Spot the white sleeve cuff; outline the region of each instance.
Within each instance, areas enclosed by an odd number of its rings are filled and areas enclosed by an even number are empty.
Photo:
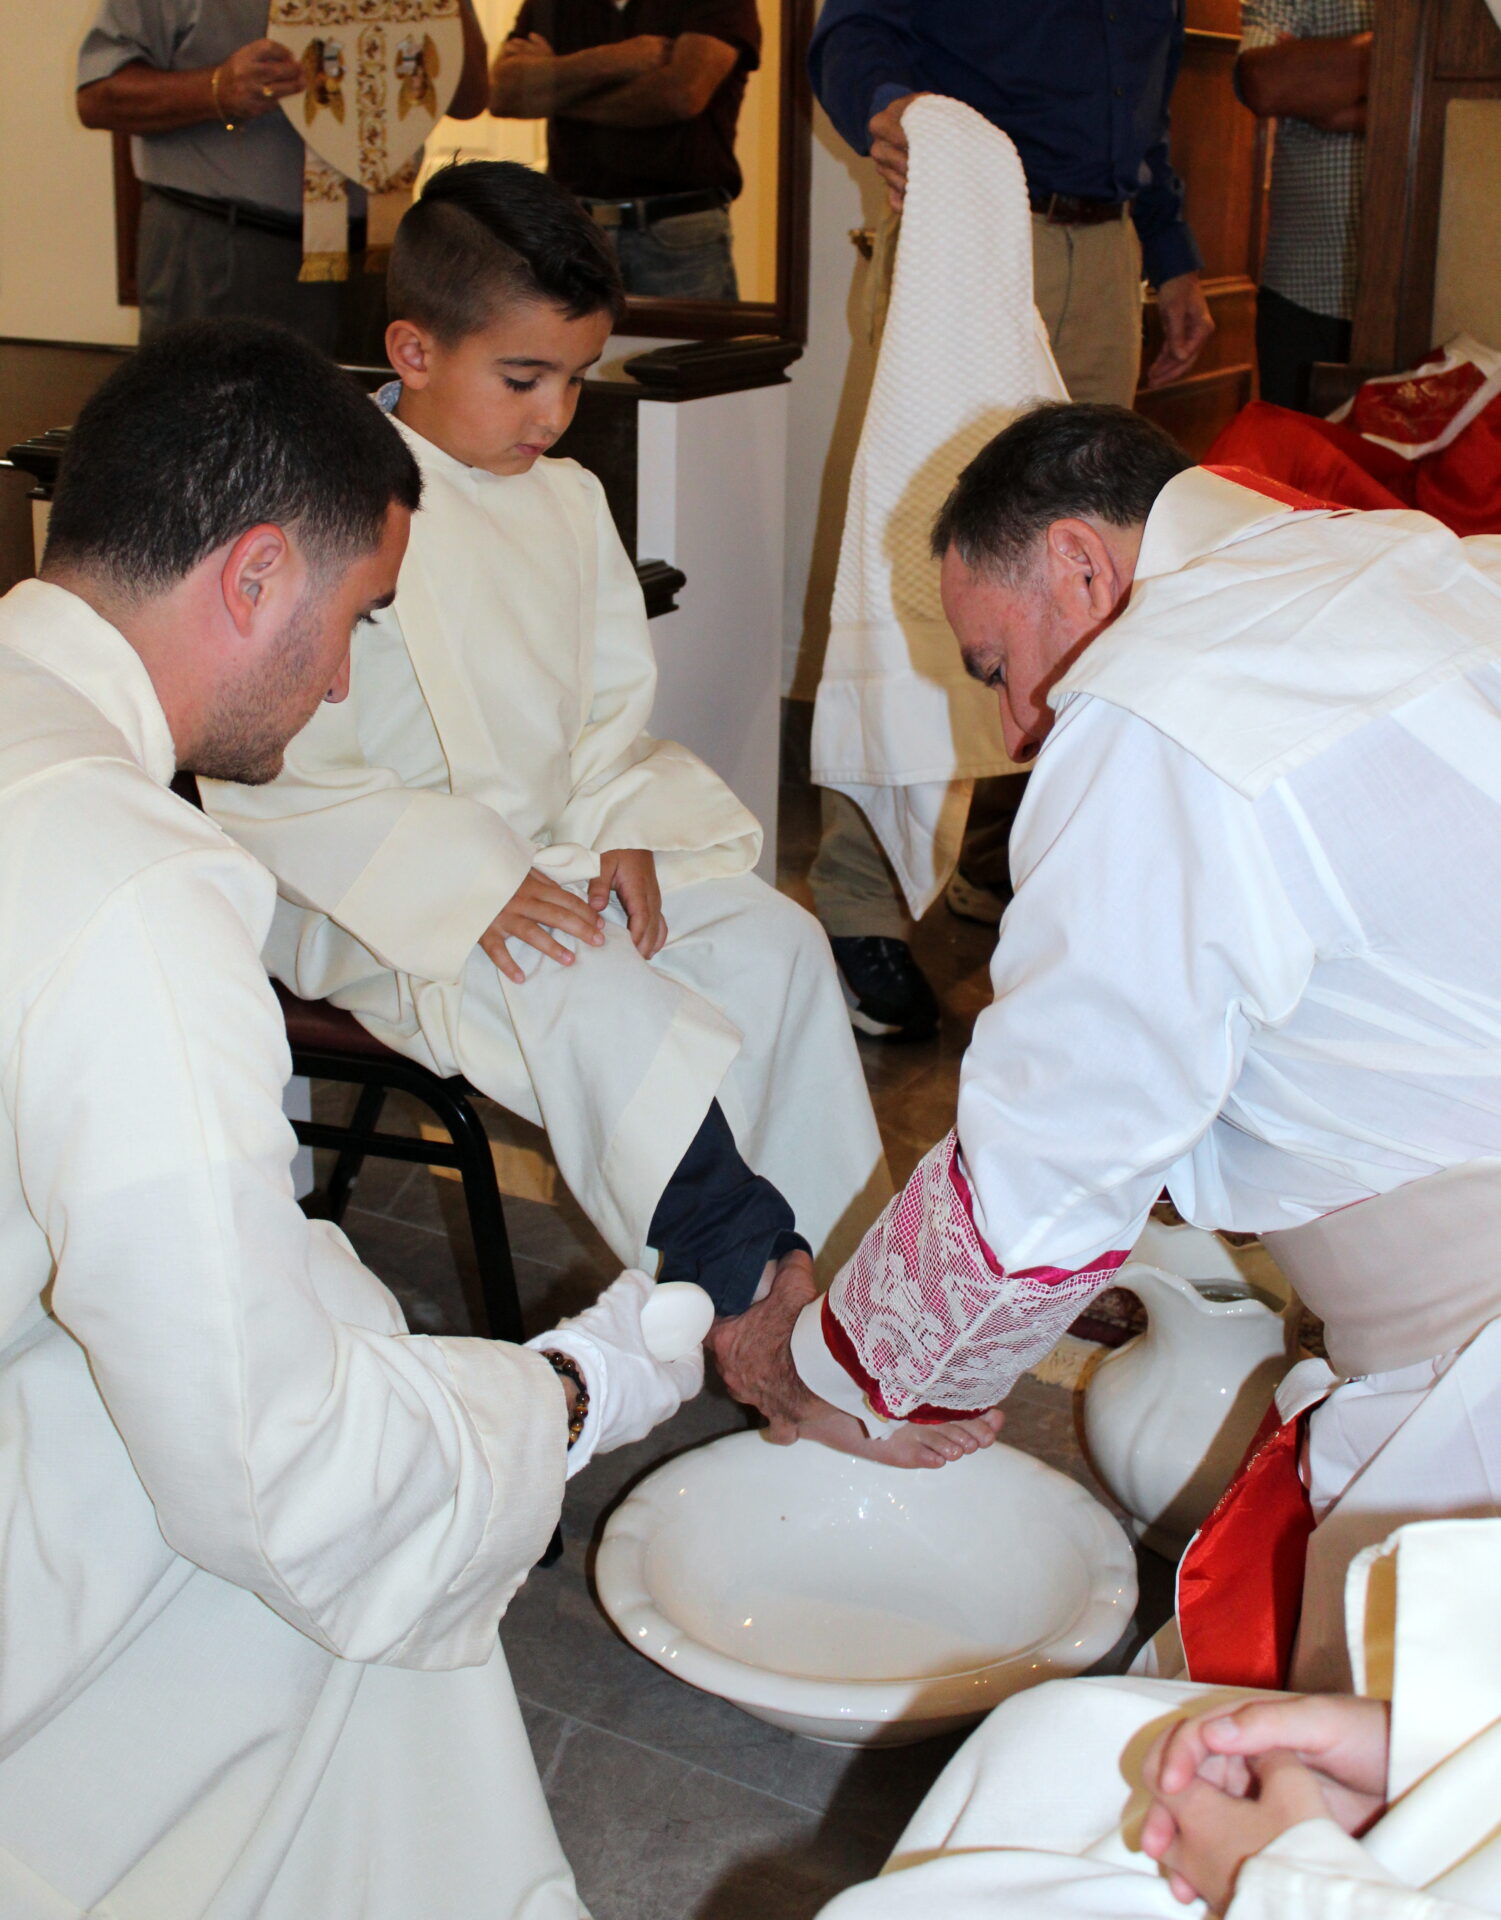
[[[889,1438],[904,1423],[889,1421],[875,1412],[864,1392],[830,1351],[824,1336],[822,1322],[823,1296],[805,1306],[793,1328],[790,1345],[794,1366],[804,1385],[823,1399],[860,1420],[871,1439]]]

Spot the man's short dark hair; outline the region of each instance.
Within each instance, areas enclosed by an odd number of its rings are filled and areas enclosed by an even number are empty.
[[[379,546],[391,504],[415,510],[421,497],[420,471],[403,440],[364,391],[314,347],[284,328],[252,321],[214,320],[174,327],[130,357],[86,403],[68,439],[50,517],[44,566],[75,566],[105,576],[133,600],[168,591],[204,558],[260,522],[290,529],[317,570],[346,564]]]
[[[387,272],[387,305],[390,318],[423,326],[447,346],[489,325],[505,307],[521,303],[549,302],[574,321],[605,311],[618,320],[624,311],[624,296],[617,264],[603,235],[573,196],[545,175],[516,162],[478,161],[452,164],[435,172],[398,227]]]
[[[965,468],[935,521],[931,551],[940,559],[952,545],[968,568],[1012,585],[1029,571],[1038,538],[1060,518],[1090,517],[1123,527],[1143,523],[1165,484],[1195,463],[1163,429],[1127,408],[1107,404],[1052,402],[1033,407],[1001,431]]]

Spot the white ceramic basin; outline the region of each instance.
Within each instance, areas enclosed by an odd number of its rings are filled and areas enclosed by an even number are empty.
[[[775,1724],[826,1742],[849,1745],[907,1743],[977,1719],[1008,1694],[1050,1678],[1082,1672],[1108,1652],[1125,1630],[1137,1598],[1135,1561],[1123,1528],[1081,1486],[1028,1456],[1001,1444],[936,1471],[902,1471],[805,1442],[782,1449],[748,1432],[723,1438],[666,1463],[642,1482],[608,1521],[594,1576],[602,1606],[631,1645],[680,1678]]]

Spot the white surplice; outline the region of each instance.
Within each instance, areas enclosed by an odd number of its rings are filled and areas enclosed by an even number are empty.
[[[1352,1568],[1348,1592],[1349,1634],[1360,1693],[1393,1701],[1386,1812],[1359,1843],[1326,1818],[1294,1827],[1243,1865],[1225,1920],[1459,1920],[1501,1910],[1501,1521],[1432,1521],[1402,1529]],[[1207,1912],[1202,1902],[1181,1906],[1135,1838],[1146,1800],[1139,1767],[1149,1742],[1173,1719],[1213,1698],[1255,1698],[1230,1690],[1126,1677],[1052,1682],[1000,1706],[955,1756],[914,1816],[880,1877],[835,1899],[820,1920],[989,1920],[1001,1913],[1023,1920],[1162,1920]]]
[[[294,1200],[281,1091],[290,1067],[282,1022],[258,955],[275,901],[272,877],[169,789],[174,747],[147,673],[122,636],[69,592],[30,580],[0,602],[0,1701],[0,1910],[8,1920],[414,1920],[572,1920],[581,1910],[553,1831],[496,1636],[500,1614],[546,1543],[562,1503],[566,1426],[558,1379],[538,1354],[491,1341],[409,1336],[395,1301],[332,1225],[308,1222]]]
[[[717,1095],[745,1159],[783,1191],[816,1252],[842,1224],[842,1251],[889,1192],[878,1136],[827,943],[813,918],[754,877],[761,829],[720,779],[683,747],[646,734],[657,678],[639,585],[595,478],[572,461],[543,459],[527,474],[500,477],[466,466],[403,426],[426,489],[392,607],[355,638],[350,698],[322,709],[290,748],[283,776],[263,789],[203,783],[209,810],[277,875],[281,896],[266,953],[271,970],[301,995],[335,999],[387,1043],[445,1074],[460,1072],[503,1105],[546,1128],[565,1180],[623,1263],[641,1265],[653,1207]],[[512,941],[526,983],[507,982],[475,943],[533,865],[581,889],[604,851],[625,846],[655,853],[670,940],[651,964],[639,959],[612,902],[605,948],[580,948],[568,969]]]
[[[1297,1225],[1435,1172],[1501,1153],[1501,610],[1491,542],[1464,542],[1420,513],[1301,513],[1200,468],[1172,480],[1149,517],[1128,609],[1081,656],[1051,695],[1058,716],[1039,756],[1011,843],[1016,886],[992,962],[995,1001],[979,1018],[961,1072],[957,1131],[930,1154],[794,1338],[798,1366],[813,1387],[859,1413],[874,1389],[877,1413],[976,1408],[1001,1399],[1119,1266],[1164,1185],[1185,1218],[1203,1227],[1254,1232]],[[1394,1380],[1394,1417],[1370,1422],[1369,1445],[1392,1469],[1359,1448],[1357,1411],[1384,1383],[1338,1388],[1313,1419],[1357,1449],[1312,1489],[1329,1519],[1383,1531],[1402,1517],[1501,1509],[1501,1394],[1485,1386],[1486,1352],[1478,1347],[1412,1397]]]

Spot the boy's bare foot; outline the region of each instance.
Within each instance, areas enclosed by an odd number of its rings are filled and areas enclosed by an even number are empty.
[[[921,1469],[939,1467],[993,1445],[1004,1421],[1003,1409],[996,1407],[975,1418],[936,1425],[906,1424],[888,1438],[877,1440],[868,1437],[859,1419],[827,1402],[810,1396],[810,1409],[795,1423],[774,1421],[767,1436],[778,1444],[790,1444],[797,1439],[811,1440],[841,1451],[900,1468]]]

